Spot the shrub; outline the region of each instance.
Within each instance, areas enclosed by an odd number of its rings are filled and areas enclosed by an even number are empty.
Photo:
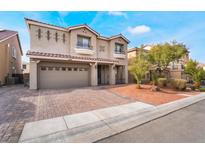
[[[186,85],[187,81],[183,79],[170,79],[170,84],[171,82],[172,87],[178,90],[182,90],[181,91],[186,89]]]
[[[205,92],[205,87],[201,87],[198,89],[202,92]]]
[[[192,84],[187,84],[186,87],[189,88],[194,91],[196,89],[194,85]]]
[[[166,87],[167,85],[167,79],[165,78],[159,78],[157,84],[158,82],[158,86],[161,87]]]

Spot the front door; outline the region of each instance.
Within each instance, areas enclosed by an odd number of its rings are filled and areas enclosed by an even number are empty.
[[[109,67],[106,65],[98,65],[98,85],[105,85],[109,84]]]

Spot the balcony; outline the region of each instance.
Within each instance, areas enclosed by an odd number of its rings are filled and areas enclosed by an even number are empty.
[[[93,47],[93,46],[86,44],[84,44],[78,43],[76,46],[75,52],[79,54],[89,55],[93,55],[94,54]]]
[[[121,50],[115,50],[114,52],[114,56],[113,54],[114,58],[125,59],[126,57],[125,51]]]

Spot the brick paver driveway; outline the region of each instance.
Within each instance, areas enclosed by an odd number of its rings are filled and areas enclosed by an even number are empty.
[[[19,138],[23,128],[24,124],[27,122],[45,119],[81,112],[117,105],[133,102],[133,99],[127,97],[123,97],[112,92],[103,87],[89,88],[74,89],[54,90],[40,90],[38,91],[34,90],[30,90],[20,85],[16,86],[12,86],[8,87],[0,88],[0,142],[17,142]]]

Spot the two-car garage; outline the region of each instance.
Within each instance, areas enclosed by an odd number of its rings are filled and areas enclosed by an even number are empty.
[[[90,85],[89,78],[90,78],[89,74],[90,70],[89,69],[89,65],[85,64],[72,64],[52,63],[46,63],[41,62],[38,66],[38,88],[42,89],[46,89],[50,88],[54,89],[65,88],[70,88],[88,86]]]

